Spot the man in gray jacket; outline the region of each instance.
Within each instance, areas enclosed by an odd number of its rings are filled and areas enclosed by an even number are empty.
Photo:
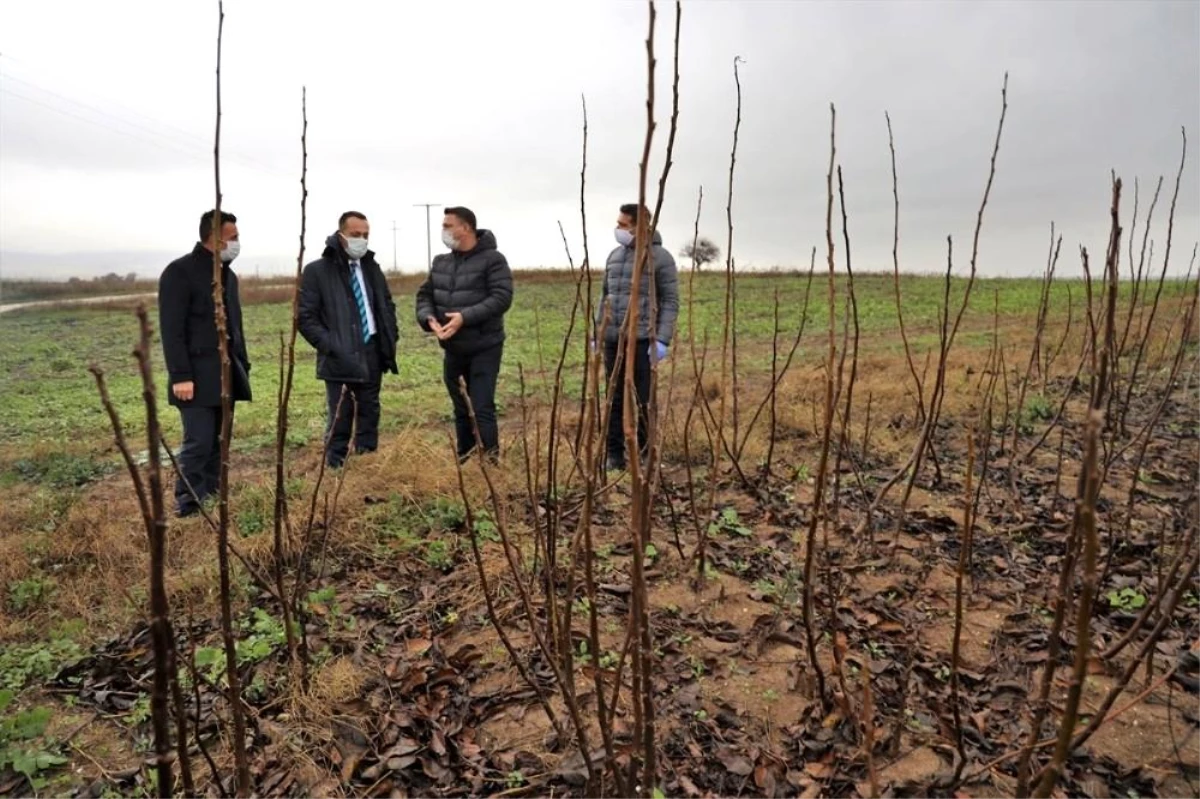
[[[644,214],[649,223],[649,211],[633,203],[620,207],[615,234],[618,245],[608,256],[601,300],[596,320],[598,334],[603,336],[603,354],[611,408],[607,439],[607,470],[623,470],[626,465],[623,418],[625,377],[624,336],[626,316],[629,309],[636,261],[636,232],[640,214]],[[644,457],[647,450],[647,414],[651,388],[651,359],[661,360],[667,357],[679,311],[678,275],[675,262],[669,251],[661,246],[661,237],[657,231],[653,235],[648,258],[638,289],[639,300],[633,373],[637,414],[637,437],[640,454]],[[651,279],[654,287],[652,304]]]

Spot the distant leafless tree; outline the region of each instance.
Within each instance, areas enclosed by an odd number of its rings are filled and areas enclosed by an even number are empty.
[[[707,264],[716,262],[720,258],[721,250],[714,242],[707,238],[702,237],[686,245],[680,252],[680,258],[692,260],[698,269],[702,269]]]

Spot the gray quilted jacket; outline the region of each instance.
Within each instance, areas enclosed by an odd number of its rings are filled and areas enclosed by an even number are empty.
[[[677,268],[671,253],[662,246],[661,235],[656,231],[653,236],[650,256],[643,273],[639,290],[639,305],[637,338],[647,340],[653,338],[668,346],[672,341],[679,310],[679,297]],[[595,322],[597,330],[601,328],[607,308],[611,305],[611,315],[604,328],[605,341],[618,342],[629,307],[635,263],[636,246],[618,246],[609,254],[606,265],[601,302],[597,308]],[[655,334],[650,333],[650,288],[651,270],[655,282],[657,309],[655,321]]]

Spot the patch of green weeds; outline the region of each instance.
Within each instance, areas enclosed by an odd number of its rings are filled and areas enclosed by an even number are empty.
[[[36,575],[11,583],[8,592],[8,606],[14,613],[24,613],[44,604],[56,587],[56,582],[53,577],[42,575]]]
[[[727,507],[722,509],[716,520],[710,523],[708,529],[709,535],[724,534],[747,538],[753,535],[752,530],[743,524],[736,509],[731,507]]]
[[[26,777],[34,791],[42,790],[49,783],[42,773],[68,762],[59,752],[58,747],[34,742],[44,734],[53,712],[47,707],[35,707],[28,710],[9,711],[15,695],[11,689],[0,689],[0,772],[9,767]]]
[[[79,659],[84,652],[75,641],[68,638],[58,638],[53,640],[22,645],[11,645],[0,648],[0,689],[19,691],[28,685],[48,679],[69,663]]]
[[[1118,590],[1114,590],[1107,593],[1106,598],[1111,608],[1127,611],[1139,610],[1147,604],[1147,597],[1135,589],[1127,587]]]

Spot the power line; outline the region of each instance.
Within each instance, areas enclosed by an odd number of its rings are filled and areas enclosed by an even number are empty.
[[[432,269],[431,238],[431,231],[430,208],[436,205],[440,205],[440,203],[418,203],[413,206],[426,208],[426,223],[427,245],[427,268],[430,272]]]
[[[0,85],[0,94],[5,94],[25,101],[84,123],[90,124],[130,138],[137,141],[171,151],[177,154],[200,158],[200,154],[194,151],[190,152],[150,139],[132,133],[94,119],[79,115],[13,91],[5,86]]]
[[[166,128],[170,129],[183,136],[190,139],[206,148],[210,148],[212,141],[193,132],[148,115],[126,106],[110,97],[97,95],[97,99],[101,100],[110,105],[119,107],[128,113]],[[53,91],[23,78],[16,77],[10,73],[6,74],[0,73],[0,77],[4,77],[24,83],[38,90],[105,115],[112,116],[109,112],[89,106],[74,99]],[[30,66],[26,61],[0,53],[0,59],[26,66]]]
[[[25,79],[0,71],[0,79],[6,82],[13,81],[104,118],[155,137],[162,141],[154,141],[135,135],[131,132],[44,102],[15,91],[0,82],[0,90],[11,95],[77,120],[128,136],[136,140],[162,147],[167,143],[174,152],[205,158],[210,156],[210,142],[199,136],[143,114],[132,113],[182,135],[169,135],[144,124],[115,115],[104,110],[51,90]],[[235,163],[268,174],[279,176],[288,174],[279,168],[234,152],[226,152],[222,156]]]
[[[397,230],[398,230],[395,219],[392,223],[393,263],[393,272],[398,272],[397,261]]]

